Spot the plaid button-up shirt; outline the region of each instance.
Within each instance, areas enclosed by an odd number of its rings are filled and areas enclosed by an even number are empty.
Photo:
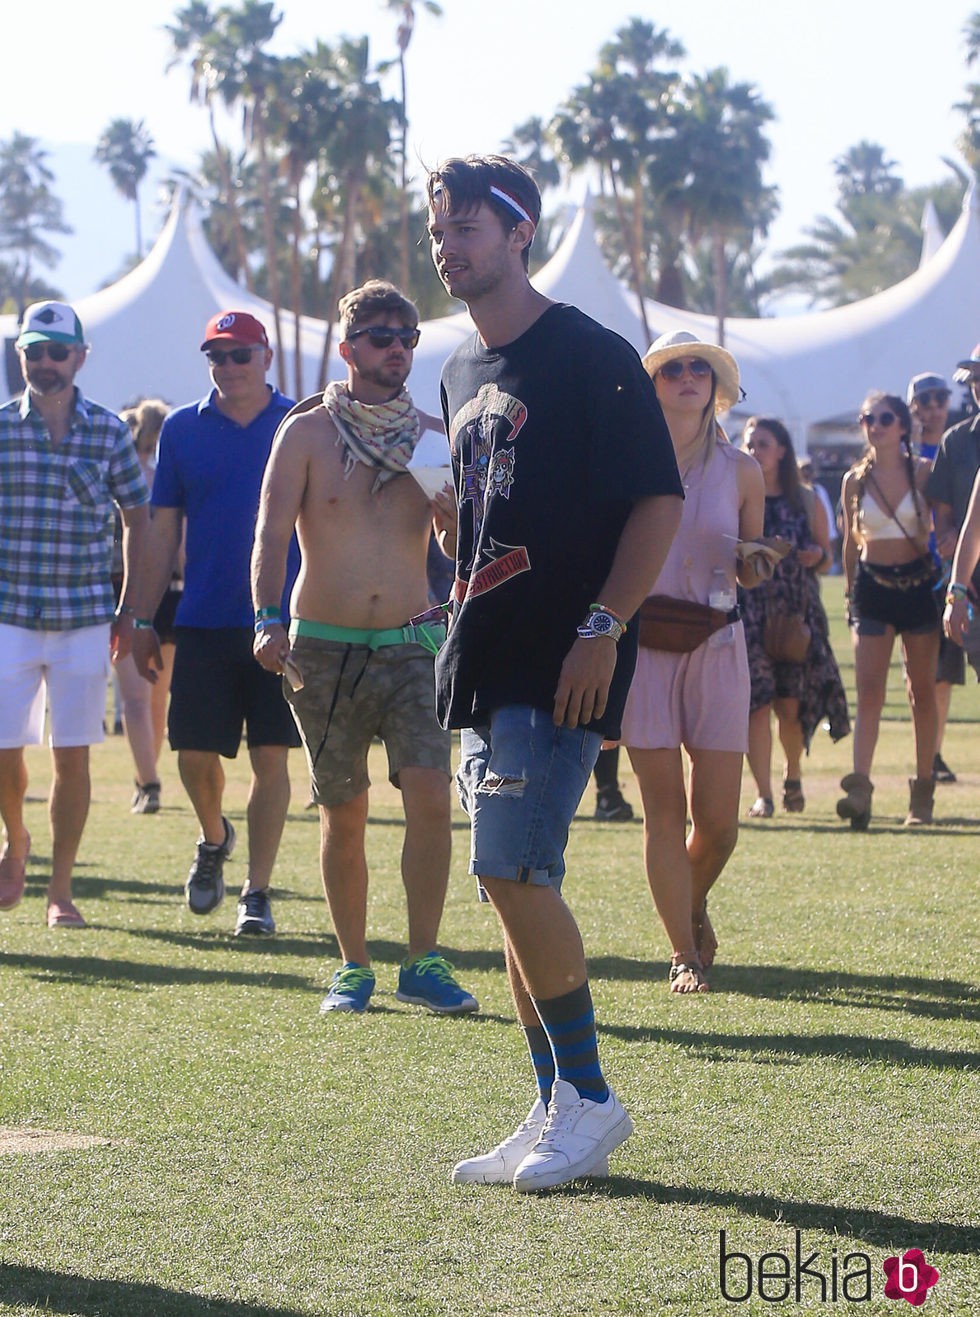
[[[33,630],[70,630],[105,623],[112,618],[115,606],[110,576],[115,505],[134,508],[148,502],[148,493],[127,425],[113,412],[83,397],[76,387],[74,412],[69,433],[54,445],[40,416],[30,408],[30,391],[0,407],[0,622]]]

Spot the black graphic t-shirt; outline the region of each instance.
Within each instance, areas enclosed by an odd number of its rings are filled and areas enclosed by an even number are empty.
[[[555,304],[512,344],[487,350],[476,335],[454,351],[442,371],[442,397],[460,511],[453,625],[436,664],[438,709],[443,725],[456,728],[484,725],[492,709],[525,703],[551,713],[562,663],[610,570],[632,503],[650,495],[683,495],[671,442],[652,383],[631,345],[575,308]],[[616,738],[636,656],[636,628],[631,626],[618,647],[618,660],[605,715],[589,727]]]

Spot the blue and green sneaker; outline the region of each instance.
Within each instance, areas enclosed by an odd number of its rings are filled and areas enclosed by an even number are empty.
[[[423,1006],[436,1013],[443,1014],[459,1014],[478,1011],[478,1003],[475,997],[463,990],[453,977],[452,967],[438,952],[432,952],[402,964],[399,974],[399,983],[395,998],[402,1002]]]
[[[321,1014],[333,1011],[343,1011],[361,1013],[365,1011],[375,987],[375,975],[372,969],[348,961],[334,974],[330,988],[320,1007]]]

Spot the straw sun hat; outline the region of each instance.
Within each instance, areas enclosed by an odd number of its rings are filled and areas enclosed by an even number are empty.
[[[713,344],[704,343],[687,331],[674,331],[660,336],[654,341],[642,359],[643,365],[651,378],[668,362],[674,359],[696,357],[704,359],[711,365],[716,377],[716,413],[726,412],[740,400],[739,373],[735,358],[725,349]]]

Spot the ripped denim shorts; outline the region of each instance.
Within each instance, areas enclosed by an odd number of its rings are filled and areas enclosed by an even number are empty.
[[[456,782],[461,802],[471,821],[471,851],[469,871],[473,875],[555,887],[559,891],[565,871],[564,856],[569,827],[592,772],[601,744],[601,735],[582,728],[555,727],[550,713],[525,705],[513,705],[493,711],[489,726],[461,730],[460,738],[461,756]],[[480,900],[487,899],[481,885]]]

